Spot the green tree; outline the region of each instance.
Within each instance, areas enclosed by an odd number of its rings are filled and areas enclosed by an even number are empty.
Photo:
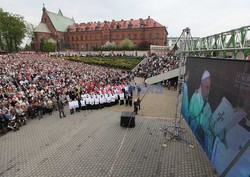
[[[120,43],[120,47],[125,50],[128,49],[134,48],[133,47],[133,43],[130,39],[126,38]]]
[[[4,34],[3,28],[3,24],[5,17],[6,19],[7,13],[3,11],[4,10],[0,8],[0,49],[6,49],[6,41],[4,39],[3,32]]]
[[[22,40],[25,36],[26,30],[26,22],[25,22],[23,17],[19,15],[15,14],[11,14],[7,12],[4,12],[1,8],[0,11],[0,47],[5,49],[9,51],[10,52],[14,51],[18,51],[19,47],[22,42]]]
[[[46,52],[55,52],[55,45],[52,43],[47,41],[45,42],[44,42],[43,46],[43,50],[41,51]]]
[[[13,21],[12,32],[14,43],[15,51],[18,51],[18,48],[22,42],[23,38],[24,38],[27,31],[26,27],[26,23],[23,18],[24,17],[22,17],[18,15],[14,15],[13,17],[12,15]]]

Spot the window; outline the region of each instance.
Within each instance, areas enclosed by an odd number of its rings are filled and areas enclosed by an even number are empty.
[[[76,36],[76,41],[78,41],[78,36]]]
[[[140,36],[141,39],[145,38],[144,37],[143,33],[141,33]]]
[[[159,33],[156,33],[156,39],[159,39]]]
[[[98,40],[98,35],[95,35],[95,39]]]
[[[72,41],[74,41],[74,37],[72,35]]]
[[[60,41],[63,42],[64,42],[64,36],[60,36]]]
[[[86,34],[85,39],[86,40],[88,40],[88,36]]]
[[[116,34],[116,39],[119,39],[119,34]]]
[[[132,28],[132,26],[133,26],[131,22],[128,24],[128,28]]]
[[[68,41],[70,41],[70,37],[67,37]]]
[[[113,34],[111,34],[111,40],[113,40]]]
[[[134,39],[138,38],[137,37],[137,34],[134,34]]]
[[[90,35],[90,40],[92,40],[92,35]]]
[[[124,33],[123,35],[122,33],[122,39],[126,38],[125,37]]]
[[[103,40],[103,36],[101,35],[100,34],[100,39]]]
[[[77,43],[76,45],[77,51],[79,49],[79,45]]]
[[[131,35],[129,33],[127,36],[128,39],[131,39]]]
[[[151,39],[152,39],[152,33],[149,33],[148,38]]]
[[[72,48],[74,49],[74,44],[72,44]]]
[[[81,41],[83,41],[83,36],[81,36]]]

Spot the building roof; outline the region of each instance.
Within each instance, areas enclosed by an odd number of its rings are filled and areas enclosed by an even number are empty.
[[[110,29],[125,29],[130,28],[134,29],[138,28],[142,28],[143,25],[145,28],[156,27],[165,27],[153,19],[149,17],[147,19],[143,19],[135,20],[132,19],[128,20],[122,20],[118,21],[112,20],[113,21],[95,22],[82,23],[78,24],[76,23],[72,25],[67,29],[71,32],[77,31],[75,30],[78,29],[78,31],[84,31],[101,30],[104,26],[106,23]]]
[[[47,33],[51,33],[46,24],[42,23],[38,23],[40,24],[35,28],[34,32],[40,32]]]
[[[50,19],[56,30],[60,32],[64,32],[67,31],[68,26],[69,26],[75,23],[74,20],[64,16],[60,14],[58,14],[51,12],[47,11],[47,13]]]

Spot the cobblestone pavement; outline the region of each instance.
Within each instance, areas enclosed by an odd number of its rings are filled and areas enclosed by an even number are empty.
[[[140,116],[136,116],[136,128],[127,129],[120,127],[120,117],[121,113],[105,109],[96,111],[83,111],[73,115],[69,115],[65,118],[59,119],[58,112],[54,112],[53,116],[46,116],[40,120],[35,119],[30,121],[17,132],[10,132],[5,135],[0,137],[0,176],[28,176],[32,177],[37,176],[84,176],[88,177],[93,176],[108,176],[110,169],[116,158],[117,160],[113,167],[112,176],[140,176],[144,177],[159,176],[179,177],[182,176],[195,176],[199,177],[204,176],[215,176],[214,169],[188,128],[188,133],[183,134],[184,138],[194,143],[195,148],[191,149],[183,142],[175,141],[171,142],[168,147],[164,148],[162,144],[165,140],[163,134],[158,128],[170,124],[173,120],[155,119],[150,117]],[[117,157],[117,152],[127,130],[127,135]],[[183,122],[184,127],[188,126]]]
[[[169,118],[173,118],[175,116],[176,106],[176,90],[173,89],[173,87],[169,90],[165,87],[161,87],[162,93],[157,94],[153,93],[153,91],[154,87],[152,85],[149,89],[147,86],[148,92],[148,94],[147,94],[143,97],[144,94],[139,94],[141,100],[142,98],[141,105],[141,110],[138,111],[138,114],[142,116],[159,117]],[[110,107],[109,109],[113,111],[119,111],[117,112],[124,111],[133,111],[133,107],[116,105],[118,106]],[[138,84],[142,84],[144,79],[140,78],[135,78],[135,82]],[[137,93],[133,95],[133,100],[138,98],[138,97]],[[144,91],[146,92],[146,90],[144,87]],[[159,89],[156,90],[159,91]]]

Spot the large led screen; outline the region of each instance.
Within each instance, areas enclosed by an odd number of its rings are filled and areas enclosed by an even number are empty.
[[[250,177],[250,150],[249,146],[250,142],[250,62],[241,60],[214,59],[206,58],[200,58],[190,57],[187,58],[185,80],[183,91],[182,108],[182,114],[186,121],[189,125],[197,139],[220,176],[233,177]]]

